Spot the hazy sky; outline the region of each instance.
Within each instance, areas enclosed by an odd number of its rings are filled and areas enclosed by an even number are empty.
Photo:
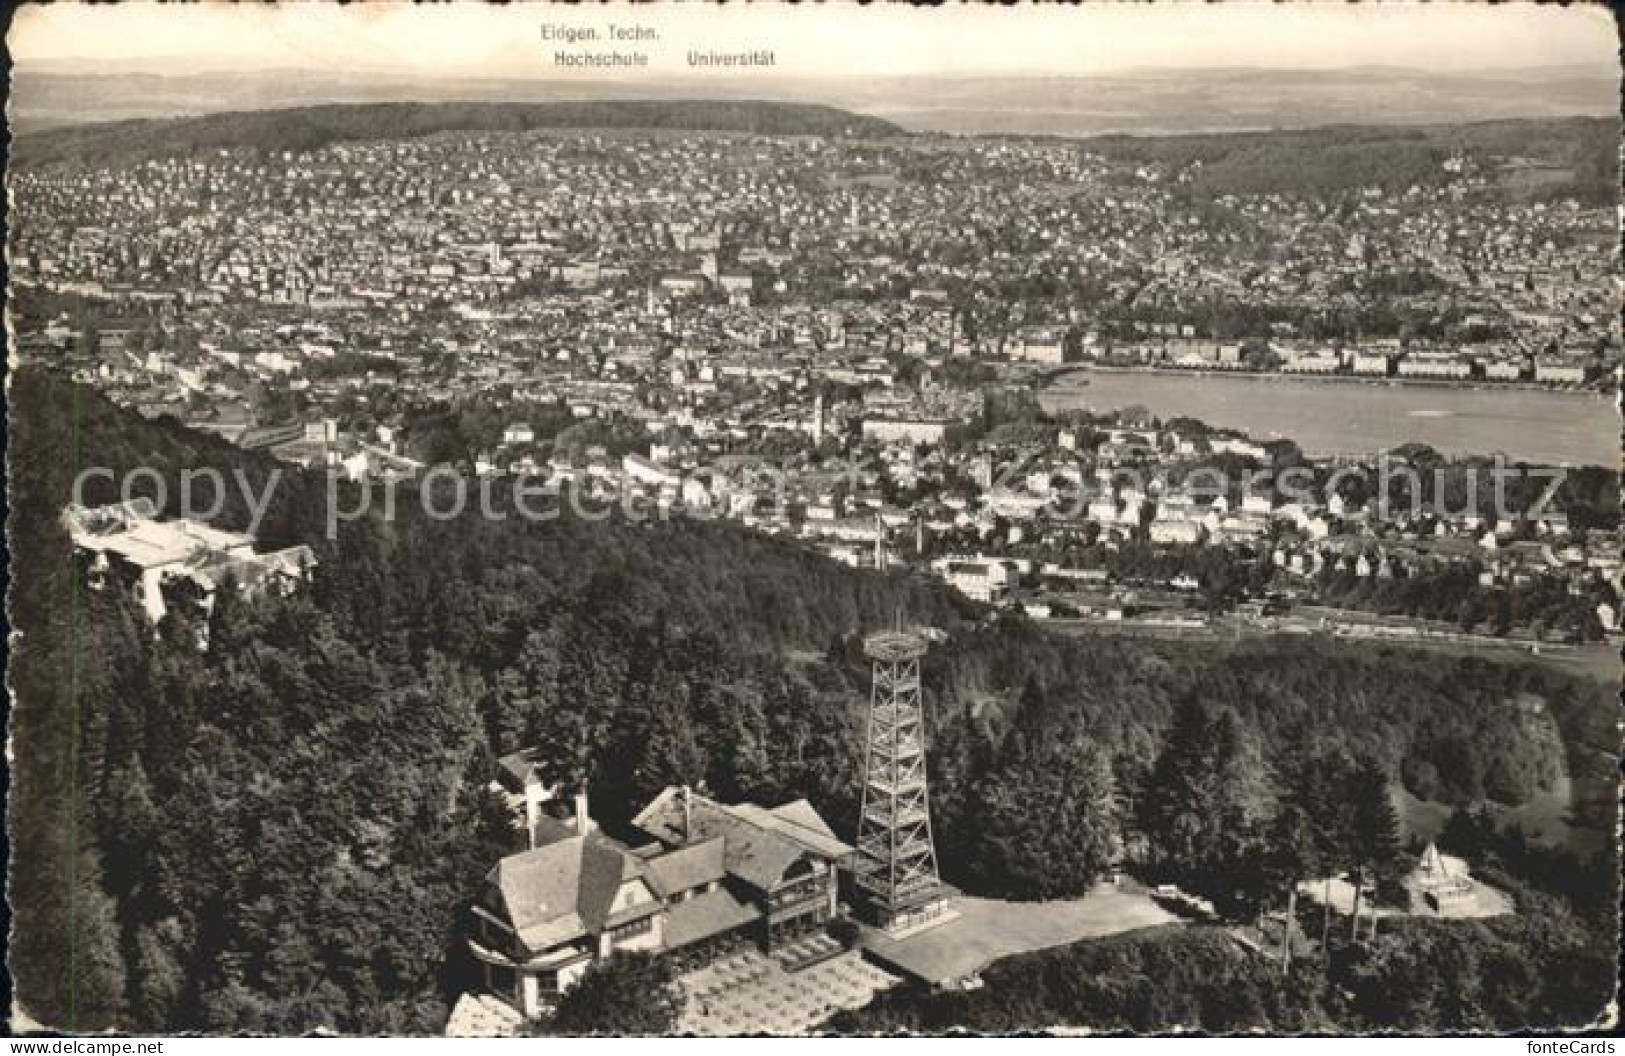
[[[87,71],[142,69],[175,73],[264,68],[356,69],[461,75],[604,77],[603,70],[573,71],[555,67],[552,56],[559,43],[542,40],[542,26],[644,25],[661,34],[657,44],[579,45],[575,48],[645,50],[655,73],[685,72],[687,49],[773,49],[776,74],[1087,73],[1138,67],[1331,67],[1390,65],[1459,70],[1616,61],[1617,39],[1611,18],[1604,8],[1446,2],[1430,3],[1099,3],[1078,8],[896,7],[741,5],[552,6],[544,4],[425,6],[378,2],[343,7],[315,2],[234,5],[129,3],[95,6],[62,3],[18,10],[8,42],[17,67],[61,70],[69,59]]]

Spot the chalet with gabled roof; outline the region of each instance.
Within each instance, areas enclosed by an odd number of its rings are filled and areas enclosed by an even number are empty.
[[[484,969],[486,989],[529,1018],[539,1016],[594,963],[621,951],[664,952],[694,949],[714,940],[743,937],[769,950],[824,926],[837,910],[838,871],[853,854],[804,799],[769,809],[754,804],[724,805],[684,788],[666,788],[631,824],[653,841],[634,847],[603,835],[589,817],[584,795],[577,798],[574,820],[563,822],[535,810],[540,779],[526,756],[505,757],[497,781],[525,802],[530,849],[501,859],[490,871],[474,908],[469,948]]]

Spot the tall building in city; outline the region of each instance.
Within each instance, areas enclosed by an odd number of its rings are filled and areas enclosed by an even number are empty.
[[[927,648],[923,638],[896,630],[873,635],[865,640],[865,651],[873,663],[873,684],[867,724],[865,771],[854,874],[856,908],[873,925],[893,933],[910,932],[945,918],[954,890],[940,881],[929,814],[920,661]]]
[[[972,466],[972,480],[980,488],[984,490],[992,488],[994,477],[994,463],[992,454],[984,452]]]

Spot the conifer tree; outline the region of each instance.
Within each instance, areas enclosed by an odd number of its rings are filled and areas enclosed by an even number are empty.
[[[623,1036],[671,1034],[682,1010],[682,995],[676,986],[670,959],[635,953],[620,953],[593,966],[564,994],[552,1018],[538,1025],[538,1033],[573,1035],[604,1034]]]

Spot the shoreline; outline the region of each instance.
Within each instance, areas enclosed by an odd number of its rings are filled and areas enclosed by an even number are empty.
[[[1614,396],[1589,391],[1455,384],[1411,384],[1389,379],[1332,378],[1250,373],[1206,383],[1185,371],[1108,367],[1073,369],[1032,377],[1033,392],[1044,411],[1143,405],[1164,417],[1191,416],[1214,426],[1239,430],[1256,439],[1292,439],[1309,458],[1367,455],[1403,442],[1425,443],[1444,454],[1465,456],[1503,453],[1511,459],[1552,466],[1619,465],[1620,414]],[[1364,385],[1295,384],[1299,381],[1368,382]]]
[[[1053,392],[1059,394],[1086,389],[1087,385],[1067,385],[1065,380],[1073,376],[1094,374],[1157,375],[1206,378],[1223,377],[1272,382],[1308,382],[1334,384],[1362,384],[1374,387],[1432,389],[1490,392],[1525,392],[1613,400],[1616,394],[1599,390],[1548,385],[1531,382],[1492,382],[1479,379],[1466,383],[1445,379],[1414,379],[1390,377],[1365,377],[1353,375],[1289,374],[1283,372],[1242,370],[1209,371],[1186,368],[1166,368],[1150,366],[1129,367],[1105,365],[1081,365],[1048,375],[1040,394]]]

